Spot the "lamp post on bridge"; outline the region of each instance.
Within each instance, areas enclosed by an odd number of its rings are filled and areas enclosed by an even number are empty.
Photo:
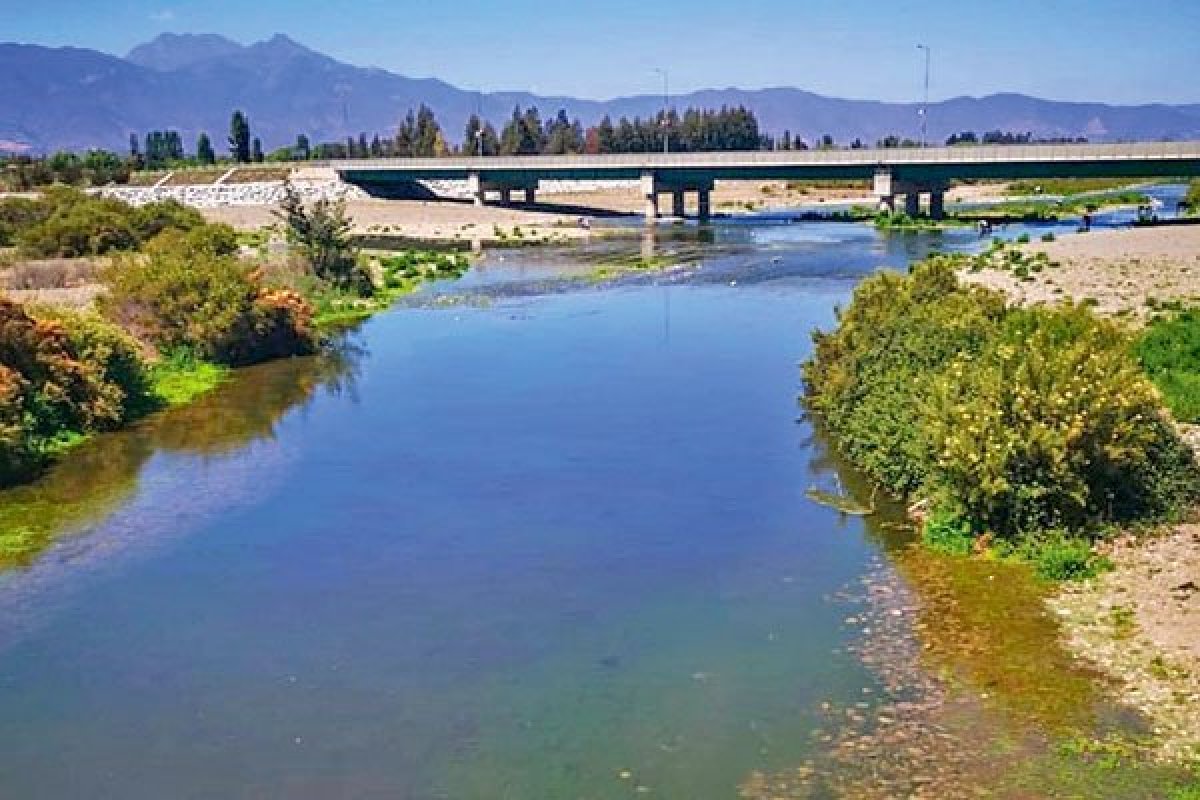
[[[928,115],[930,76],[931,53],[931,48],[925,44],[918,44],[917,48],[924,51],[925,55],[925,62],[924,85],[923,105],[920,112],[921,120],[921,141],[922,147],[928,147]]]
[[[669,74],[667,70],[663,68],[656,68],[654,72],[661,75],[663,79],[663,119],[662,123],[663,133],[663,151],[666,156],[669,152]]]

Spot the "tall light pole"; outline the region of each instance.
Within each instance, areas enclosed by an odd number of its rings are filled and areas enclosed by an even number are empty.
[[[669,75],[667,70],[662,68],[656,68],[654,72],[661,75],[663,79],[663,119],[662,123],[663,131],[663,150],[664,154],[669,154]]]
[[[927,45],[918,43],[917,48],[924,51],[925,55],[924,89],[923,104],[920,114],[921,118],[921,141],[922,147],[928,147],[928,115],[930,76],[931,54],[931,48]]]

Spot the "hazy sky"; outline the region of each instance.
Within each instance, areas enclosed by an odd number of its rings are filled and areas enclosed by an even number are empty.
[[[0,0],[0,40],[84,46],[119,54],[162,31],[220,33],[246,43],[279,32],[346,62],[387,68],[411,76],[435,76],[469,89],[520,89],[595,98],[662,91],[655,68],[668,68],[672,92],[707,87],[795,86],[837,96],[891,100],[920,98],[924,57],[915,45],[928,42],[933,52],[932,97],[1014,91],[1052,98],[1123,102],[1200,102],[1200,0],[957,0],[874,2],[863,0],[574,0],[563,2],[456,0],[202,0]]]

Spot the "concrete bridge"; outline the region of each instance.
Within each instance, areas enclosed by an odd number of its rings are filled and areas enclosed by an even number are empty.
[[[486,157],[344,161],[330,163],[343,179],[377,196],[399,196],[419,180],[465,180],[477,205],[487,203],[489,192],[499,193],[501,202],[511,202],[513,191],[523,192],[526,203],[534,203],[540,180],[640,181],[647,219],[659,216],[659,195],[670,194],[674,216],[683,216],[685,192],[696,192],[699,217],[705,220],[711,213],[710,194],[715,180],[851,180],[872,182],[881,206],[895,210],[898,196],[905,197],[904,210],[912,216],[920,212],[922,195],[928,197],[928,211],[935,219],[944,213],[944,195],[951,181],[977,179],[1120,178],[1183,177],[1200,176],[1200,142],[1115,144],[983,146],[895,149],[719,152],[702,153]]]

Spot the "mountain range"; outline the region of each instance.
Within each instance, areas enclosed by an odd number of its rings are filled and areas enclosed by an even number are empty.
[[[190,148],[199,132],[206,131],[222,145],[232,109],[244,109],[267,150],[293,142],[298,133],[306,133],[313,142],[340,140],[360,133],[390,135],[400,117],[422,103],[432,107],[451,141],[459,140],[468,115],[477,112],[499,126],[517,105],[538,107],[544,118],[561,108],[590,125],[604,116],[651,116],[661,109],[662,96],[638,95],[603,101],[541,96],[525,92],[470,92],[436,79],[414,79],[381,69],[345,64],[280,35],[247,46],[215,34],[164,34],[120,57],[89,49],[0,43],[0,150],[47,151],[96,147],[125,150],[130,134],[159,129],[179,130]],[[1200,139],[1200,104],[1127,106],[1045,100],[1018,94],[995,94],[983,97],[959,97],[929,106],[929,137],[935,142],[961,130],[1029,132],[1042,137],[1087,137],[1090,141]],[[869,143],[891,134],[915,137],[919,121],[919,105],[833,98],[794,88],[738,89],[707,89],[670,98],[674,108],[746,105],[755,112],[764,131],[778,134],[786,129],[811,141],[826,133],[845,143],[857,137]]]

